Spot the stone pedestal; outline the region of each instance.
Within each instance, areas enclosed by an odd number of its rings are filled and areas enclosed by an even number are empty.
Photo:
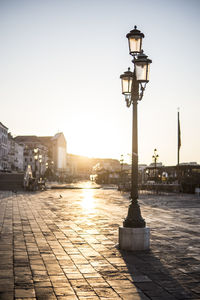
[[[120,249],[127,250],[131,250],[133,251],[138,250],[148,250],[150,246],[150,228],[147,227],[143,228],[135,228],[119,227],[119,245]]]

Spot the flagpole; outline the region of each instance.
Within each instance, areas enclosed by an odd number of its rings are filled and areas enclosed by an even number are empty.
[[[178,109],[178,141],[177,145],[178,143],[177,148],[177,178],[179,186],[180,184],[180,170],[179,166],[180,160],[180,154],[181,140],[181,136],[180,123],[179,108]],[[181,192],[181,187],[180,190]]]
[[[179,167],[180,153],[180,123],[179,112],[179,108],[178,111],[178,143],[177,152],[178,150],[177,155],[177,164]]]
[[[179,167],[180,159],[180,154],[181,140],[181,136],[180,123],[179,108],[178,109],[178,140],[177,155],[177,164]]]

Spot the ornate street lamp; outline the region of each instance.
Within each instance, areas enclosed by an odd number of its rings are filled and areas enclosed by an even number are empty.
[[[130,68],[120,76],[122,83],[122,94],[124,94],[127,107],[133,106],[132,141],[132,165],[131,188],[131,196],[130,194],[131,203],[130,203],[127,216],[123,223],[123,227],[120,227],[119,232],[119,244],[120,248],[130,250],[141,250],[148,249],[149,245],[148,241],[141,238],[139,243],[133,239],[135,232],[140,235],[144,237],[144,235],[149,235],[149,230],[137,230],[140,229],[145,229],[145,220],[142,218],[139,204],[138,203],[138,152],[137,119],[137,107],[138,101],[142,99],[144,91],[149,80],[149,66],[152,61],[143,53],[142,46],[142,39],[144,38],[144,34],[139,31],[135,25],[135,29],[129,32],[126,36],[129,42],[129,51],[133,58],[134,69],[131,73]],[[135,231],[130,229],[136,229]]]
[[[38,155],[39,149],[38,148],[34,148],[34,153],[35,167],[35,176],[36,178],[37,167]]]
[[[154,155],[152,157],[154,161],[154,172],[155,182],[156,180],[156,173],[157,165],[157,161],[159,157],[159,155],[157,153],[157,149],[154,149]]]
[[[120,180],[121,178],[120,182],[121,181],[120,183],[121,185],[122,190],[124,188],[123,184],[124,186],[124,174],[123,170],[124,162],[124,158],[123,154],[121,154],[120,163],[121,168],[120,173]]]
[[[41,175],[42,161],[42,156],[40,153],[39,158],[39,178]]]

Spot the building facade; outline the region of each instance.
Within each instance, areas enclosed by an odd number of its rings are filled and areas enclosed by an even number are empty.
[[[39,176],[44,174],[46,170],[46,164],[48,160],[48,148],[44,145],[41,143],[40,139],[36,136],[18,136],[14,139],[22,148],[23,146],[23,170],[26,171],[27,167],[31,165],[31,169],[34,174],[34,175]]]
[[[58,133],[54,136],[45,136],[41,137],[35,136],[17,136],[15,139],[16,142],[22,146],[24,146],[24,170],[26,170],[28,166],[31,166],[32,171],[37,175],[43,175],[49,167],[56,176],[63,176],[66,172],[66,151],[67,153],[66,145],[66,141],[63,133]]]
[[[17,170],[21,172],[22,171],[24,171],[24,146],[22,145],[17,144],[19,143],[15,143],[16,153],[15,151],[15,156],[16,166]]]
[[[66,174],[67,170],[67,145],[65,137],[63,133],[61,132],[62,133],[58,133],[53,136],[48,136],[38,137],[41,143],[48,147],[49,160],[48,164],[52,166],[55,175],[60,176]]]
[[[4,170],[8,169],[8,128],[0,122],[0,170]]]

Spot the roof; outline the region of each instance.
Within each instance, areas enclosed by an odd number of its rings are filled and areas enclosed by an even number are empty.
[[[40,142],[39,138],[37,136],[31,135],[33,136],[18,136],[14,138],[17,142]]]
[[[6,129],[8,129],[8,127],[7,127],[2,123],[0,121],[0,125]]]
[[[41,141],[45,141],[43,142],[47,141],[45,142],[50,142],[52,138],[52,136],[41,136],[37,138]]]
[[[52,138],[52,139],[56,139],[63,135],[64,136],[62,132],[55,134]]]
[[[42,144],[48,147],[51,145],[52,140],[52,136],[44,136],[42,137],[38,137],[38,139],[40,142]]]
[[[65,138],[62,132],[60,133],[58,133],[54,136],[42,136],[30,135],[22,136],[18,136],[14,138],[16,142],[31,143],[39,143],[44,145],[48,147],[49,147],[53,140],[56,140],[60,138],[61,137],[63,137],[65,141]]]

